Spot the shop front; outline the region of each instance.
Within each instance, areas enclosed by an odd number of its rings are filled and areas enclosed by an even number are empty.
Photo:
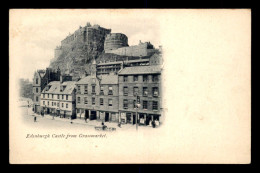
[[[135,113],[131,112],[120,112],[119,115],[119,120],[121,123],[122,124],[135,124]]]
[[[77,112],[76,118],[79,119],[84,119],[85,117],[85,110],[81,108],[79,108],[78,107]]]
[[[41,106],[39,105],[34,105],[34,112],[38,114],[40,114],[41,110]]]

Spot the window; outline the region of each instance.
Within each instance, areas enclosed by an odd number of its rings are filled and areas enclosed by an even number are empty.
[[[138,87],[134,87],[133,92],[134,97],[135,96],[138,95],[139,89]]]
[[[38,102],[38,96],[36,96],[36,102]]]
[[[36,88],[36,93],[38,93],[38,88]]]
[[[88,85],[84,85],[84,94],[88,94]]]
[[[92,101],[92,105],[95,105],[95,98],[93,96]]]
[[[123,100],[123,107],[124,109],[128,109],[128,100],[124,99],[126,100]]]
[[[100,95],[104,95],[104,87],[102,85],[100,88]]]
[[[153,87],[153,96],[158,96],[159,95],[158,91],[158,87]]]
[[[123,89],[124,96],[127,96],[128,94],[128,87],[126,85]]]
[[[113,88],[110,86],[109,88],[108,95],[113,95]]]
[[[38,78],[36,78],[36,84],[38,84]]]
[[[45,94],[43,94],[43,98],[45,98]]]
[[[59,99],[59,95],[57,95],[57,99]]]
[[[43,105],[45,105],[45,101],[43,101]]]
[[[84,97],[84,104],[88,104],[88,100],[87,97]]]
[[[66,100],[68,100],[68,95],[66,95]]]
[[[80,97],[77,98],[77,103],[80,103]]]
[[[53,107],[53,103],[52,101],[52,105]]]
[[[137,108],[136,101],[137,100],[133,100],[133,108]]]
[[[78,85],[77,90],[77,92],[80,92],[80,85]]]
[[[68,104],[66,104],[66,108],[68,108]]]
[[[143,75],[143,82],[147,82],[148,80],[148,75]]]
[[[128,76],[124,76],[123,81],[126,82],[128,81]]]
[[[49,107],[49,100],[47,103]]]
[[[138,75],[134,75],[133,80],[134,81],[138,81]]]
[[[92,85],[92,94],[95,94],[95,85]]]
[[[62,107],[64,107],[64,103],[62,103]]]
[[[56,102],[54,102],[54,106],[56,106]]]
[[[48,97],[49,99],[49,95],[48,93]]]
[[[148,102],[147,101],[143,101],[143,109],[148,109]]]
[[[57,103],[57,107],[59,107],[59,103]]]
[[[153,106],[153,110],[158,110],[158,102],[157,101],[153,101],[152,108]]]
[[[100,105],[103,105],[104,103],[104,102],[103,98],[100,98]]]
[[[148,96],[148,88],[147,87],[143,87],[143,96]]]
[[[62,101],[64,99],[64,95],[62,95]]]
[[[158,75],[153,75],[152,78],[153,83],[154,82],[158,82],[159,80]]]
[[[112,99],[109,99],[108,102],[108,106],[112,106]]]
[[[52,100],[53,98],[53,93],[52,95]]]

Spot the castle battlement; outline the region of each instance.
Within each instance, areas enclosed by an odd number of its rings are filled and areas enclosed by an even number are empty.
[[[111,32],[111,29],[107,29],[99,26],[99,25],[96,24],[92,26],[91,25],[89,22],[83,27],[79,26],[79,29],[78,29],[72,34],[69,33],[69,34],[66,38],[61,41],[61,45],[63,46],[64,45],[69,44],[74,41],[85,42],[91,41],[94,37],[93,35],[98,36],[96,37],[104,36],[104,37]]]

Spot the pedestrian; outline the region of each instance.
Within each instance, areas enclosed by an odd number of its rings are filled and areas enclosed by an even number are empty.
[[[155,128],[156,124],[155,126],[155,121],[153,119],[152,123],[152,127]]]
[[[121,122],[119,122],[118,125],[118,127],[122,128],[121,127]]]
[[[37,118],[37,117],[35,115],[34,120],[35,123]]]

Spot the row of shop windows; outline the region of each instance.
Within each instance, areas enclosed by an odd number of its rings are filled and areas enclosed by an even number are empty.
[[[113,88],[114,87],[110,86],[108,88],[108,95],[113,95]],[[84,85],[84,94],[88,94],[88,85]],[[104,95],[104,88],[102,85],[100,88],[100,95]],[[94,85],[92,85],[92,94],[95,94],[96,86]],[[79,84],[77,87],[77,91],[80,92],[81,88],[81,87]]]
[[[152,94],[154,97],[158,97],[159,95],[159,91],[158,87],[152,87]],[[124,96],[128,96],[129,90],[128,86],[123,86],[123,92]],[[143,87],[143,91],[142,95],[144,96],[148,96],[148,87]],[[136,96],[139,92],[139,87],[133,87],[133,95]]]
[[[142,105],[142,109],[147,110],[148,110],[148,101],[144,100],[143,100],[141,104]],[[152,101],[152,110],[158,110],[158,102],[156,101]],[[125,99],[123,101],[123,107],[124,109],[128,109],[129,104],[129,100]],[[137,107],[136,104],[136,100],[133,100],[133,107],[136,108]]]
[[[155,74],[156,75],[152,75],[152,82],[158,82],[159,80],[159,75]],[[132,82],[132,81],[129,81],[128,76],[126,75],[124,76],[123,77],[123,81],[125,82]],[[143,79],[143,82],[148,82],[148,75],[142,75]],[[133,82],[136,82],[138,81],[138,75],[134,75],[133,77]]]
[[[56,106],[57,105],[58,108],[60,105],[59,103],[56,104],[56,102],[51,102],[52,107],[53,106]],[[64,107],[64,103],[62,103],[61,105],[62,109]],[[50,105],[48,100],[47,103],[48,107]],[[68,104],[66,102],[66,108],[68,108]],[[45,105],[45,101],[43,101],[43,105]]]
[[[108,99],[108,106],[113,106],[113,100],[112,99]],[[99,103],[101,106],[104,105],[104,99],[102,98],[101,97]],[[95,105],[96,103],[96,99],[93,97],[91,101],[93,102],[90,104]],[[86,97],[84,97],[84,104],[88,104],[88,98]],[[79,103],[81,103],[81,99],[79,96],[77,99],[77,103],[81,104]]]
[[[43,94],[43,98],[45,98],[47,95],[47,98],[51,98],[53,99],[55,95],[56,94]],[[61,96],[62,101],[63,99],[64,101],[64,98],[66,98],[67,101],[68,99],[68,95],[62,95],[57,95],[57,99],[60,99],[60,96]],[[45,95],[46,95],[46,96],[45,97]],[[50,97],[50,96],[51,96],[52,97]],[[64,96],[65,96],[65,97],[64,97]]]

